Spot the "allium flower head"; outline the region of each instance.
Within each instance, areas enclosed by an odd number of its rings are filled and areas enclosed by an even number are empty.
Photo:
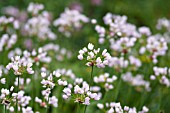
[[[78,59],[81,60],[85,59],[84,57],[86,57],[86,62],[87,61],[86,65],[89,66],[97,66],[99,68],[104,68],[107,64],[108,66],[108,61],[111,57],[109,53],[108,54],[107,49],[105,49],[101,52],[100,53],[100,48],[96,49],[94,49],[94,45],[90,43],[89,43],[87,48],[85,47],[81,50],[79,52]]]
[[[12,62],[7,65],[6,67],[8,70],[12,69],[13,70],[15,75],[20,75],[26,72],[30,74],[33,74],[34,72],[32,68],[32,64],[33,65],[31,61],[28,60],[27,62],[26,60],[23,56],[23,58],[20,58],[20,56],[14,56],[16,57],[12,57],[11,60]]]

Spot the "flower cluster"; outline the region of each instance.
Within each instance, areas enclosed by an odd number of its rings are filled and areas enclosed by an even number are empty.
[[[123,57],[111,57],[109,61],[109,67],[112,67],[118,71],[120,71],[122,69],[126,69],[130,71],[137,70],[140,66],[141,68],[142,63],[141,63],[140,59],[137,58],[131,55],[132,56],[129,56],[127,60]]]
[[[79,30],[82,26],[83,23],[85,23],[89,22],[89,19],[78,11],[76,10],[71,10],[67,8],[66,8],[64,12],[61,14],[59,18],[54,21],[54,26],[58,27],[58,31],[62,33],[64,33],[65,36],[70,37],[71,33],[75,31],[75,30]]]
[[[42,47],[43,50],[47,52],[54,51],[56,53],[55,58],[59,61],[63,61],[65,57],[69,59],[71,58],[72,54],[73,53],[65,48],[62,48],[57,44],[50,43],[45,45]]]
[[[10,59],[16,56],[23,56],[22,59],[29,59],[27,60],[33,63],[36,63],[38,65],[43,62],[43,63],[47,63],[51,62],[51,57],[47,55],[47,52],[43,50],[44,49],[40,47],[39,49],[38,47],[38,50],[33,49],[31,52],[27,51],[28,50],[22,51],[21,49],[17,48],[15,50],[11,50],[8,54],[8,58]]]
[[[14,85],[17,86],[18,86],[18,81],[19,83],[19,89],[23,89],[21,90],[25,89],[25,86],[27,86],[31,83],[31,79],[29,78],[23,78],[19,77],[19,82],[17,77],[16,79],[15,77]]]
[[[107,91],[114,88],[113,83],[116,79],[117,81],[117,78],[114,74],[110,79],[109,76],[110,76],[109,73],[106,73],[102,74],[97,77],[95,75],[94,80],[95,83],[100,85],[102,87]]]
[[[111,57],[109,53],[108,54],[107,49],[104,49],[102,53],[100,53],[100,48],[96,49],[94,49],[94,45],[90,43],[89,43],[87,48],[85,47],[81,50],[79,52],[78,58],[79,60],[83,60],[85,56],[86,57],[88,58],[86,58],[87,62],[86,65],[89,66],[97,66],[99,68],[104,68],[107,64],[108,66],[109,60]]]
[[[105,17],[104,15],[103,21],[104,19],[104,24],[109,27],[106,27],[98,25],[95,26],[95,29],[99,35],[99,43],[103,44],[105,41],[106,38],[110,44],[110,49],[111,49],[114,56],[118,56],[123,55],[127,57],[128,57],[127,54],[129,55],[133,55],[135,54],[139,55],[139,54],[144,56],[139,56],[139,58],[142,57],[148,57],[145,59],[149,59],[146,61],[153,61],[151,62],[156,63],[158,62],[157,57],[160,56],[164,56],[166,53],[168,48],[167,44],[167,40],[169,40],[165,38],[170,36],[168,35],[162,36],[158,34],[157,35],[153,35],[148,27],[143,26],[137,29],[136,26],[127,22],[127,18],[126,16],[122,16],[116,15],[109,13],[107,13]],[[166,20],[166,26],[168,26],[169,22],[170,21]],[[141,44],[141,46],[140,47],[137,45]],[[158,23],[159,29],[161,25],[159,25]],[[140,58],[144,61],[144,58]],[[160,23],[162,22],[157,22]]]
[[[29,96],[24,96],[25,92],[23,91],[22,90],[17,93],[13,92],[14,88],[13,85],[9,90],[7,89],[2,88],[1,91],[0,100],[1,98],[2,104],[3,104],[7,106],[7,108],[10,112],[14,112],[14,107],[12,106],[16,104],[16,100],[17,100],[19,105],[18,108],[18,109],[24,113],[28,113],[23,111],[29,108],[30,110],[30,108],[33,109],[30,107],[28,107],[29,103],[30,103],[31,97]],[[30,111],[29,113],[31,113]]]
[[[168,75],[170,74],[170,69],[169,69],[166,67],[160,67],[154,66],[156,67],[153,67],[154,74],[150,76],[151,81],[152,80],[154,80],[158,79],[160,83],[167,86],[168,87],[170,87],[170,79]]]
[[[43,100],[37,97],[35,98],[35,102],[39,103],[41,107],[47,107],[47,104],[52,105],[54,107],[58,107],[58,99],[54,96],[50,97],[49,98],[49,102],[48,103],[44,102],[43,101]],[[48,101],[47,99],[46,101]]]
[[[49,17],[50,19],[50,14],[46,11],[41,12],[43,13],[38,13],[40,9],[41,10],[43,9],[43,5],[39,4],[35,4],[31,3],[28,8],[28,11],[34,13],[38,15],[33,15],[33,17],[28,19],[25,25],[24,24],[24,28],[25,32],[24,35],[27,34],[30,36],[36,36],[41,39],[44,40],[44,39],[48,39],[52,40],[56,39],[56,34],[53,33],[50,28],[50,22]],[[38,10],[35,10],[36,9]]]
[[[146,46],[141,46],[139,52],[141,55],[148,53],[149,53],[149,58],[154,62],[152,63],[156,63],[158,62],[157,57],[159,56],[163,56],[165,55],[167,50],[168,50],[167,42],[166,42],[165,38],[159,35],[154,35],[156,36],[149,36],[147,39],[147,41]]]
[[[109,102],[111,103],[104,103],[106,104],[98,103],[97,106],[100,110],[106,110],[107,113],[145,113],[149,112],[149,109],[145,106],[143,106],[141,111],[137,111],[137,109],[135,107],[131,108],[128,106],[123,106],[125,107],[121,106],[122,105],[118,102],[119,103],[113,102]]]
[[[156,26],[158,30],[165,29],[170,32],[170,21],[166,18],[160,18],[158,21],[157,25]]]
[[[109,13],[107,13],[103,18],[105,25],[106,25],[110,28],[108,30],[105,28],[99,25],[96,25],[95,29],[99,35],[100,36],[99,43],[104,43],[105,39],[104,37],[108,36],[111,37],[138,37],[139,35],[139,34],[136,29],[136,28],[133,24],[127,23],[127,18],[126,16],[122,16],[116,15]]]
[[[47,73],[43,72],[41,72],[41,77],[43,78],[41,82],[41,84],[42,84],[44,88],[46,88],[45,90],[41,90],[43,91],[41,92],[43,96],[44,99],[43,100],[37,97],[35,97],[35,102],[39,103],[41,105],[39,106],[45,107],[49,107],[47,106],[48,104],[54,106],[54,107],[58,107],[58,100],[56,96],[51,96],[50,98],[50,93],[51,95],[52,91],[56,85],[55,80],[54,82],[55,77],[58,78],[62,75],[59,73],[54,71],[54,72],[49,74],[49,76],[47,76]],[[59,78],[58,82],[60,80]],[[66,84],[67,86],[67,83]]]
[[[124,81],[129,83],[133,86],[140,87],[143,87],[147,90],[145,91],[150,91],[151,90],[150,86],[150,82],[143,79],[145,78],[143,78],[144,76],[140,74],[138,74],[135,76],[133,76],[131,72],[128,72],[122,75],[123,82]]]
[[[0,39],[0,52],[3,51],[4,48],[7,49],[13,48],[12,47],[17,41],[17,37],[16,32],[19,28],[20,27],[19,22],[12,17],[6,18],[8,17],[2,16],[0,18],[0,23],[1,27],[0,25],[0,30],[2,33],[2,35]]]
[[[131,47],[133,47],[134,46],[137,39],[133,37],[134,38],[122,37],[120,39],[116,40],[112,38],[111,40],[110,38],[110,45],[111,43],[110,47],[112,50],[120,52],[124,54],[125,54],[131,51]]]
[[[30,3],[27,9],[28,12],[33,14],[34,15],[38,14],[39,12],[40,11],[44,9],[44,5],[42,4],[34,3]]]
[[[8,70],[2,66],[0,64],[0,83],[2,84],[6,84],[6,79],[4,75],[7,74],[8,74]]]
[[[19,93],[14,93],[12,94],[13,100],[14,101],[16,102],[16,98],[18,100],[18,104],[23,107],[27,106],[27,104],[28,106],[31,99],[31,97],[29,96],[24,96],[25,92],[21,90],[22,91],[17,92]]]
[[[125,60],[124,57],[111,57],[109,60],[109,65],[108,63],[109,67],[113,67],[117,70],[119,71],[120,69],[125,68],[127,67],[129,63],[128,60]]]
[[[20,58],[20,56],[14,56],[16,57],[12,57],[11,60],[12,62],[7,65],[6,67],[8,70],[12,69],[13,70],[15,75],[20,75],[26,72],[30,74],[33,74],[34,72],[33,68],[32,70],[32,65],[33,65],[31,61],[25,59],[24,57]]]
[[[80,85],[75,85],[74,87],[70,86],[66,87],[63,89],[63,94],[64,92],[63,97],[65,99],[69,99],[67,98],[72,97],[74,99],[74,103],[75,102],[86,105],[90,105],[90,100],[98,100],[100,99],[100,95],[99,95],[96,93],[92,93],[89,88],[89,86],[86,82],[82,82],[82,87],[78,86]],[[71,90],[73,89],[74,91]]]

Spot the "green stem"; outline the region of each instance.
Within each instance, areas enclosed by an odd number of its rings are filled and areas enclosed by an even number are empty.
[[[130,86],[127,88],[129,88],[128,91],[126,98],[126,104],[129,105],[131,103],[129,103],[131,99],[132,93],[132,88],[134,87]]]
[[[79,102],[77,105],[77,113],[79,113]]]
[[[46,113],[48,113],[49,101],[49,95],[47,99],[47,104]]]
[[[4,113],[6,113],[6,105],[4,105]]]
[[[119,92],[121,84],[121,75],[122,75],[121,73],[118,83],[117,88],[115,94],[115,99],[114,97],[115,101],[116,101],[118,97]]]
[[[87,105],[85,105],[84,113],[86,113],[86,111]]]
[[[32,77],[32,90],[33,88],[32,94],[32,98],[34,98],[34,92],[36,95],[36,88],[35,90],[36,86],[35,88],[35,82],[34,84],[35,80],[33,75]],[[32,107],[34,107],[34,101],[31,102]]]
[[[161,107],[162,99],[163,92],[161,86],[159,88],[159,108],[158,106],[159,113],[161,111]]]
[[[142,109],[143,104],[144,104],[147,92],[145,91],[144,91],[141,96],[143,97],[140,98],[140,102],[139,109]]]
[[[16,113],[18,113],[18,98],[19,86],[19,75],[16,77],[18,78],[18,82],[17,91],[16,104]]]
[[[93,84],[93,65],[91,69],[90,82],[90,86],[94,85]]]
[[[92,65],[91,69],[90,82],[89,91],[90,89],[90,88],[93,84],[93,70],[94,66]],[[84,113],[86,112],[87,105],[86,104],[84,111]]]

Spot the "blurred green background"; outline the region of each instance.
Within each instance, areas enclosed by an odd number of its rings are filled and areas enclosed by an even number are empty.
[[[52,12],[54,17],[58,17],[61,12],[66,8],[64,7],[69,7],[73,4],[78,3],[82,6],[83,10],[83,13],[92,18],[96,18],[100,20],[102,20],[102,18],[107,12],[111,12],[114,14],[127,15],[128,17],[128,21],[138,26],[148,26],[152,28],[152,31],[155,31],[155,25],[158,18],[165,17],[170,18],[170,0],[47,0],[49,1],[45,0],[0,0],[0,8],[4,7],[5,6],[11,6],[9,5],[15,6],[21,9],[25,9],[28,5],[31,2],[35,2],[44,4],[46,9],[47,10],[51,12]],[[96,5],[91,1],[93,1],[98,1],[102,3],[98,5]]]

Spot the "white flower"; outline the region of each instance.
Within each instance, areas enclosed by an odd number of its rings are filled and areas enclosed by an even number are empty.
[[[100,103],[98,103],[97,106],[99,109],[103,109],[104,107],[104,105]]]
[[[88,49],[91,50],[93,50],[94,46],[93,44],[89,43],[88,45]]]
[[[54,107],[58,107],[58,99],[54,96],[53,96],[49,98],[49,104],[53,105]]]
[[[6,78],[2,78],[0,81],[3,85],[4,84],[6,83]]]
[[[87,97],[86,96],[84,104],[87,105],[91,104],[90,103],[90,99],[91,98]]]
[[[81,53],[79,56],[78,54],[78,59],[81,60],[83,60],[83,55]]]

